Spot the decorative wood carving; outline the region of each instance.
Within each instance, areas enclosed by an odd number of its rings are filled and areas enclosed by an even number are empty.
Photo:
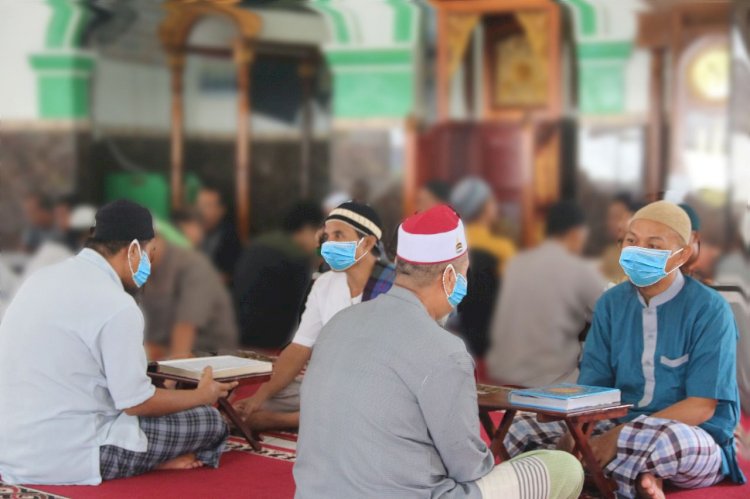
[[[170,68],[172,101],[171,110],[171,200],[173,209],[179,208],[184,200],[182,195],[184,131],[183,73],[188,40],[192,31],[198,22],[206,18],[220,16],[228,19],[235,25],[238,35],[232,53],[237,70],[238,92],[238,113],[235,173],[237,217],[240,235],[243,239],[248,236],[250,223],[250,163],[251,159],[250,140],[250,68],[254,55],[252,46],[263,25],[258,15],[239,6],[241,0],[168,0],[163,4],[167,14],[159,29],[159,36],[167,56]]]

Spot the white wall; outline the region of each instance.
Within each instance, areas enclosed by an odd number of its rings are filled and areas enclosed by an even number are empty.
[[[42,0],[0,0],[0,71],[0,122],[8,120],[32,120],[38,117],[37,79],[29,60],[30,54],[44,49],[46,30],[51,14],[51,8]]]

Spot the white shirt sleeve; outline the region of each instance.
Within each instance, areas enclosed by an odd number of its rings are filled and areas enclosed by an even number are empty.
[[[321,279],[320,277],[313,285],[306,301],[305,309],[301,318],[300,324],[292,342],[309,348],[313,347],[324,325],[320,308],[321,306],[321,297],[318,296],[318,291],[320,287]]]
[[[140,311],[134,303],[131,307],[126,307],[108,320],[97,337],[95,346],[98,350],[106,379],[108,389],[117,409],[122,410],[139,405],[152,397],[155,392],[155,388],[147,375],[147,361],[143,344],[144,319]]]

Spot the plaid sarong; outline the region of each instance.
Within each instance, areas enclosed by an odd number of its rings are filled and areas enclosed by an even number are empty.
[[[624,425],[619,435],[617,455],[605,468],[604,472],[618,483],[618,494],[623,497],[636,497],[635,487],[638,476],[647,471],[682,488],[698,488],[713,485],[723,479],[721,449],[709,434],[700,428],[669,420],[643,415]],[[511,457],[532,449],[553,449],[568,429],[563,422],[538,423],[534,414],[518,413],[504,442]],[[593,432],[594,436],[602,434],[618,424],[615,420],[599,422]]]
[[[205,465],[217,468],[229,433],[228,428],[218,410],[209,406],[200,406],[189,410],[160,417],[139,417],[140,427],[148,439],[148,446],[146,452],[136,452],[110,445],[100,446],[100,470],[102,479],[107,480],[138,475],[153,469],[165,461],[190,453],[195,453],[198,459]]]
[[[618,449],[616,458],[606,466],[605,472],[619,483],[619,492],[627,497],[635,497],[635,481],[642,472],[650,472],[657,477],[662,478],[681,488],[699,488],[713,485],[723,479],[722,469],[722,451],[710,435],[700,428],[670,420],[642,415],[624,426],[618,438]]]
[[[365,302],[374,299],[379,295],[388,292],[392,286],[396,276],[395,266],[379,261],[374,266],[372,273],[367,282],[363,291],[362,301]]]

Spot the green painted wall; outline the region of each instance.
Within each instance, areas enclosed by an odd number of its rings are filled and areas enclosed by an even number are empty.
[[[45,36],[45,50],[30,56],[29,63],[37,74],[38,108],[39,117],[45,119],[82,119],[89,116],[90,75],[94,67],[94,57],[81,51],[81,33],[89,17],[88,9],[80,2],[69,0],[46,0],[52,12]]]
[[[360,118],[401,117],[405,116],[411,111],[414,100],[413,86],[414,82],[410,68],[402,71],[380,71],[375,67],[343,72],[334,70],[334,116],[341,118]]]

